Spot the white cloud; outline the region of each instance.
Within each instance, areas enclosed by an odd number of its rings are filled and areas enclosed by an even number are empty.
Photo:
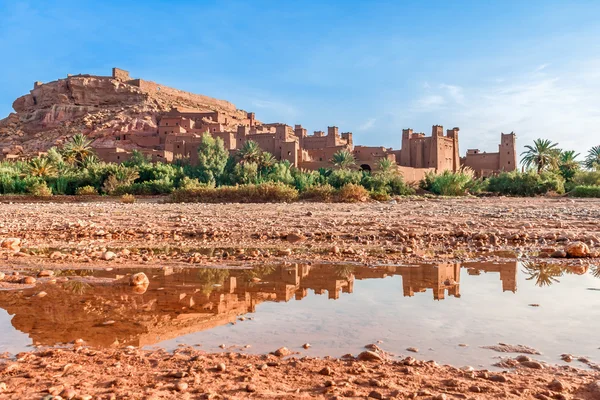
[[[436,90],[426,88],[420,98],[413,103],[410,109],[413,113],[422,113],[422,116],[410,116],[410,120],[416,121],[433,116],[438,121],[461,128],[461,154],[468,148],[477,148],[488,151],[496,151],[500,133],[513,131],[517,133],[519,152],[536,138],[546,138],[559,143],[560,148],[571,149],[584,154],[593,146],[600,144],[600,85],[599,74],[600,60],[577,64],[559,73],[538,73],[548,65],[539,66],[534,72],[526,73],[493,83],[485,87],[462,87],[446,84],[439,84]]]
[[[358,130],[361,131],[363,131],[371,129],[374,125],[376,121],[376,118],[370,118],[362,124],[358,126]]]
[[[265,110],[271,111],[271,114],[277,115],[282,117],[286,120],[294,119],[298,115],[298,110],[294,107],[288,104],[282,102],[276,101],[253,99],[251,102],[252,106],[253,106],[264,111]]]
[[[539,72],[547,68],[550,64],[546,63],[544,64],[542,64],[538,66],[535,70],[537,72]]]

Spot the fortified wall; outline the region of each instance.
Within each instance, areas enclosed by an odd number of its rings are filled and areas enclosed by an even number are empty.
[[[466,156],[461,159],[461,164],[475,171],[476,176],[485,178],[493,175],[500,171],[510,172],[516,170],[517,166],[516,137],[516,133],[512,132],[508,134],[501,133],[501,140],[498,152],[494,153],[490,153],[482,152],[478,149],[471,149],[467,150]]]

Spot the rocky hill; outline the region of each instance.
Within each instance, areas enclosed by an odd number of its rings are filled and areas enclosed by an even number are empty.
[[[227,114],[229,123],[233,128],[237,121],[246,117],[246,113],[229,102],[178,90],[140,79],[131,79],[126,71],[114,69],[112,76],[77,75],[47,83],[36,82],[30,93],[15,100],[12,108],[16,111],[0,121],[0,158],[9,154],[20,155],[29,155],[44,151],[55,145],[60,145],[76,133],[83,133],[94,140],[94,146],[109,147],[117,134],[131,132],[155,132],[161,115],[174,107],[202,111],[216,110]]]

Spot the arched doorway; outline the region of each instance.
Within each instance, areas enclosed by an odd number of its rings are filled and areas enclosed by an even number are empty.
[[[361,171],[365,171],[370,173],[372,170],[370,166],[370,165],[367,164],[364,164],[360,165],[360,167]]]

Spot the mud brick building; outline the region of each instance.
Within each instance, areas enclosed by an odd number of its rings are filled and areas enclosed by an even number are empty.
[[[401,149],[355,145],[352,132],[340,132],[337,126],[329,126],[326,131],[316,131],[310,134],[300,125],[291,126],[281,123],[264,123],[256,119],[255,113],[238,109],[230,102],[183,91],[141,79],[134,79],[123,69],[113,68],[110,76],[79,74],[47,83],[35,82],[31,93],[17,99],[12,105],[16,112],[0,122],[0,129],[15,137],[26,135],[43,139],[24,142],[29,149],[3,142],[0,158],[22,157],[46,150],[53,145],[59,145],[68,139],[66,131],[78,130],[93,139],[93,146],[100,158],[110,162],[124,162],[137,150],[155,161],[170,162],[179,159],[188,159],[191,164],[197,163],[197,152],[203,134],[207,133],[222,140],[226,149],[233,155],[248,141],[255,141],[261,149],[270,153],[278,160],[286,160],[296,167],[311,170],[331,166],[331,158],[337,151],[346,150],[352,153],[361,169],[369,171],[376,170],[379,160],[390,159],[407,181],[418,181],[429,171],[457,171],[463,166],[472,168],[478,176],[485,177],[504,171],[512,171],[517,167],[515,133],[502,134],[498,153],[488,153],[469,149],[465,157],[459,158],[459,128],[448,129],[445,133],[442,126],[434,124],[430,136],[404,128],[398,136]]]

